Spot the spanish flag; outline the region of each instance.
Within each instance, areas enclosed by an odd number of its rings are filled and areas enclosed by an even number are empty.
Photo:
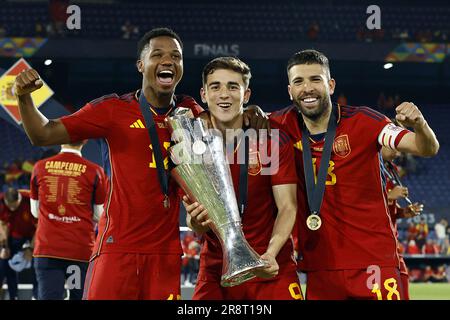
[[[0,105],[16,122],[19,126],[21,123],[21,117],[19,112],[18,103],[13,93],[13,87],[15,79],[18,74],[24,70],[31,69],[31,66],[24,60],[26,59],[21,58],[8,70],[0,77]],[[42,87],[31,94],[31,96],[36,107],[38,108],[48,100],[54,93],[52,89],[43,81],[44,83]]]

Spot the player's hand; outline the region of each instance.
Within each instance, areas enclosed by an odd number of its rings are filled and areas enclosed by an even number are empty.
[[[411,127],[415,129],[419,129],[423,127],[426,122],[422,114],[418,108],[414,103],[408,102],[404,102],[396,107],[396,119],[399,123],[405,127]]]
[[[249,126],[254,129],[256,130],[263,129],[267,129],[270,136],[270,125],[269,118],[267,115],[259,106],[255,105],[251,105],[244,109],[243,117],[245,126]]]
[[[203,111],[205,112],[200,113],[198,117],[201,119],[206,128],[204,129],[208,129],[213,128],[213,126],[208,112],[207,111]]]
[[[0,259],[6,260],[10,258],[10,249],[6,247],[2,247],[4,248],[0,248]]]
[[[413,204],[409,205],[405,213],[405,217],[403,218],[409,218],[414,217],[421,214],[423,210],[423,204],[417,203],[417,202]]]
[[[7,242],[7,236],[6,232],[0,222],[0,248],[4,246],[6,246]]]
[[[399,200],[397,199],[408,197],[408,189],[407,187],[395,186],[388,194],[388,199],[391,200]]]
[[[26,248],[23,252],[24,259],[28,262],[30,262],[31,261],[33,256],[33,252],[31,248]]]
[[[267,252],[262,255],[261,254],[261,258],[266,264],[266,266],[256,269],[256,270],[252,272],[258,277],[267,279],[275,277],[278,274],[279,270],[279,266],[275,258],[269,253]]]
[[[31,93],[39,89],[43,86],[43,82],[40,77],[36,70],[32,69],[28,69],[23,71],[16,77],[13,91],[16,96],[20,96],[22,95]]]
[[[188,196],[184,195],[182,200],[187,213],[191,216],[191,223],[193,223],[199,226],[205,227],[209,227],[213,223],[212,222],[208,217],[208,211],[202,205],[197,202],[192,202],[189,198]]]

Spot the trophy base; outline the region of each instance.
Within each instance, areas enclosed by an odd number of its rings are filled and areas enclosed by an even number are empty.
[[[264,267],[265,266],[264,262],[261,261],[258,265],[250,266],[248,268],[242,269],[235,273],[230,275],[226,275],[222,276],[221,282],[221,286],[224,287],[231,287],[239,285],[251,279],[255,278],[255,275],[253,274],[253,270],[260,267]]]

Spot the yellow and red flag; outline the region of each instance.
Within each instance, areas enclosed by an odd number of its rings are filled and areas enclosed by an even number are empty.
[[[24,60],[26,59],[21,58],[8,70],[0,77],[0,105],[16,122],[19,126],[21,123],[21,117],[19,112],[18,103],[13,93],[13,87],[15,79],[18,74],[24,70],[31,69],[31,66]],[[33,101],[36,107],[38,108],[48,100],[54,93],[52,89],[43,81],[44,83],[42,87],[38,90],[34,91],[31,95]]]

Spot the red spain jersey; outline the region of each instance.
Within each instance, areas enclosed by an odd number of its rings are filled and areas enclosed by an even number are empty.
[[[107,185],[106,175],[101,167],[83,158],[79,155],[71,152],[63,152],[51,157],[37,162],[34,167],[31,180],[31,198],[39,202],[38,227],[36,231],[34,257],[47,257],[73,260],[88,261],[92,253],[95,237],[93,215],[93,206],[104,203]]]
[[[244,211],[242,221],[244,235],[252,248],[261,255],[266,252],[272,234],[273,228],[278,211],[272,191],[272,186],[286,184],[297,184],[297,178],[295,169],[294,152],[288,135],[280,130],[279,139],[279,144],[275,143],[272,145],[279,146],[279,169],[271,174],[261,174],[263,168],[267,166],[266,161],[261,161],[261,150],[254,150],[250,146],[249,153],[248,182],[247,204]],[[200,256],[200,266],[199,279],[206,281],[220,281],[222,273],[222,251],[220,242],[213,232],[209,230],[202,238],[202,248]],[[293,257],[293,246],[292,239],[288,239],[276,258],[280,267],[279,276],[296,269]],[[230,166],[236,197],[239,197],[239,186],[240,166],[237,162],[237,151],[234,155],[234,162]],[[264,279],[256,278],[249,281],[264,281]],[[272,154],[269,142],[267,154]],[[244,148],[241,142],[237,148]],[[273,151],[278,153],[278,149]]]
[[[179,198],[175,181],[170,179],[169,192],[170,208],[165,208],[163,204],[164,196],[159,183],[157,170],[150,139],[139,105],[137,93],[133,92],[119,97],[115,94],[102,97],[89,103],[77,112],[61,119],[69,134],[71,141],[78,141],[89,138],[104,138],[104,168],[110,178],[110,186],[105,203],[105,211],[99,223],[99,231],[94,250],[94,256],[106,252],[161,254],[182,254],[179,238]],[[154,115],[154,119],[165,163],[168,167],[169,159],[167,149],[170,145],[171,137],[165,122],[165,115]],[[203,110],[192,98],[185,96],[176,96],[176,106],[191,108],[196,115]]]
[[[367,107],[333,106],[338,123],[329,164],[325,191],[320,213],[323,225],[316,231],[309,230],[306,225],[306,220],[310,212],[307,200],[302,154],[301,131],[300,125],[303,121],[294,105],[271,114],[271,119],[286,131],[294,142],[297,168],[299,178],[298,195],[299,208],[297,219],[299,243],[300,269],[306,271],[352,269],[364,269],[371,265],[397,267],[399,263],[396,240],[387,205],[387,198],[381,175],[378,136],[385,126],[391,122],[387,117]],[[324,141],[315,141],[311,139],[310,143],[316,178],[321,158]],[[395,140],[395,146],[408,131],[404,129]]]
[[[8,236],[19,239],[20,238],[33,238],[36,228],[37,220],[33,217],[31,213],[30,202],[30,194],[28,190],[19,190],[22,197],[21,203],[15,211],[11,211],[4,203],[4,197],[3,193],[0,197],[0,218],[8,227]]]

